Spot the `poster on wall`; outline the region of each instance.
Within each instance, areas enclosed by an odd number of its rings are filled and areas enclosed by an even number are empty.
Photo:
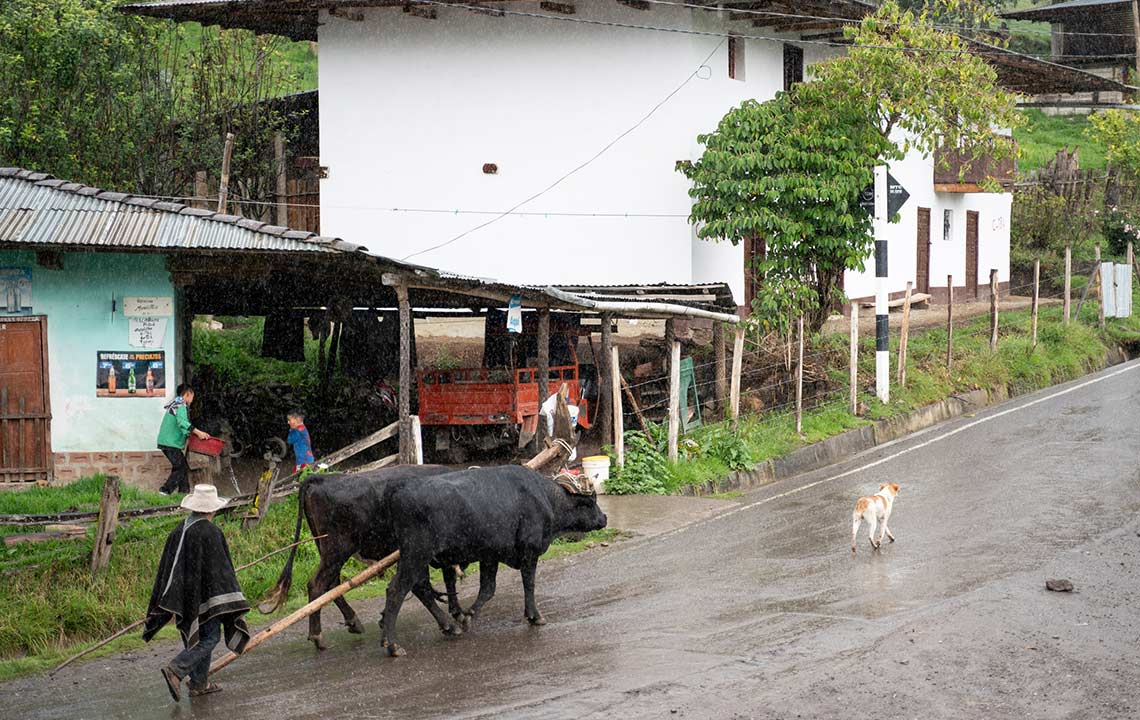
[[[130,317],[128,321],[128,328],[129,344],[133,347],[150,349],[163,347],[167,322],[166,318],[146,317]]]
[[[144,352],[124,351],[98,351],[96,397],[132,398],[161,397],[165,396],[165,351]]]
[[[32,315],[32,270],[28,268],[10,268],[0,267],[0,315]]]

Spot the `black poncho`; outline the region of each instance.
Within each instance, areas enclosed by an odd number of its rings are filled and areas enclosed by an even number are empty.
[[[193,647],[198,643],[200,626],[215,618],[221,618],[227,647],[240,654],[250,636],[243,615],[250,609],[237,581],[224,535],[218,527],[201,515],[192,515],[178,525],[168,538],[160,562],[148,609],[143,638],[147,642],[173,617],[187,648]]]

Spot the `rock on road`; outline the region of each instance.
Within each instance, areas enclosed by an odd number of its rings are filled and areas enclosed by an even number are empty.
[[[6,718],[380,718],[384,717],[717,718],[1128,718],[1140,716],[1140,581],[1136,569],[1140,500],[1140,362],[1134,362],[941,425],[832,467],[749,493],[731,510],[656,537],[636,539],[540,566],[536,593],[549,625],[532,629],[523,621],[519,575],[501,571],[498,593],[473,631],[459,639],[443,638],[419,603],[409,600],[400,627],[409,656],[395,661],[383,657],[375,624],[379,602],[361,602],[369,631],[356,637],[330,626],[331,649],[318,656],[298,628],[237,662],[218,676],[226,692],[174,706],[157,672],[171,645],[105,658],[70,668],[55,679],[29,678],[0,686],[0,705]],[[903,486],[890,525],[898,541],[872,553],[863,531],[856,556],[848,548],[853,500],[888,480]],[[1069,578],[1075,593],[1048,593],[1045,578]]]

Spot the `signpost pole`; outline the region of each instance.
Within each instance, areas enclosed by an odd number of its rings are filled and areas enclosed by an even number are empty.
[[[883,403],[889,402],[890,359],[889,354],[889,328],[887,286],[888,271],[886,230],[888,206],[888,192],[887,169],[885,165],[875,167],[874,178],[874,221],[873,225],[875,249],[875,265],[876,287],[875,298],[876,320],[876,394]]]

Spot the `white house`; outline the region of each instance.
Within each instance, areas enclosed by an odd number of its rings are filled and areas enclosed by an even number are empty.
[[[321,231],[367,245],[373,252],[465,274],[533,284],[729,283],[740,306],[749,304],[745,256],[761,249],[700,241],[689,221],[688,181],[674,169],[677,161],[699,158],[698,134],[711,131],[727,111],[747,98],[766,99],[810,73],[812,65],[840,53],[841,24],[874,9],[862,1],[789,0],[760,13],[733,12],[658,0],[578,0],[457,5],[434,2],[255,0],[203,3],[198,0],[170,0],[156,5],[129,5],[128,12],[241,27],[319,41],[320,163],[328,172],[321,185]],[[947,276],[970,293],[987,294],[990,268],[1008,283],[1011,195],[976,192],[977,186],[936,185],[933,160],[915,155],[890,169],[912,196],[890,231],[889,289],[897,295],[909,280],[944,297]],[[1009,53],[1010,63],[998,70],[1013,89],[1046,85],[1062,69]],[[848,273],[844,287],[851,298],[873,295],[874,267],[870,261],[864,273]]]

